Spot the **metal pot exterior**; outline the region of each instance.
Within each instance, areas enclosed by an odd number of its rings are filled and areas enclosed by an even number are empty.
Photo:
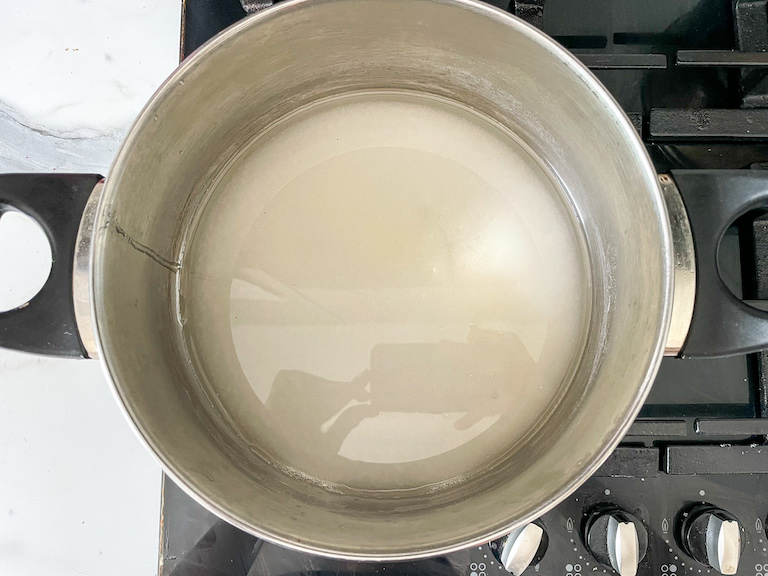
[[[629,120],[590,72],[548,37],[508,14],[472,0],[293,0],[252,16],[226,30],[185,61],[154,96],[134,124],[109,174],[94,218],[90,284],[94,331],[102,362],[129,419],[170,476],[210,510],[244,530],[286,546],[314,553],[361,560],[407,559],[447,552],[493,539],[552,508],[595,471],[621,439],[647,396],[665,346],[672,304],[673,266],[670,228],[656,174]],[[486,474],[443,490],[401,497],[336,493],[287,475],[248,451],[201,401],[190,367],[179,350],[179,318],[173,300],[183,259],[185,233],[223,164],[270,123],[298,107],[322,97],[367,88],[393,88],[426,92],[459,101],[498,121],[520,136],[559,178],[581,220],[589,251],[593,290],[592,315],[588,340],[571,385],[534,435]]]

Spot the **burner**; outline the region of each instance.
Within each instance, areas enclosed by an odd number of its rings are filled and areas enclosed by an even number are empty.
[[[568,576],[635,573],[641,576],[696,576],[731,572],[737,559],[740,573],[768,576],[768,538],[765,532],[768,502],[768,445],[768,352],[724,358],[693,360],[664,359],[649,398],[625,439],[599,471],[565,501],[536,522],[503,540],[444,556],[414,562],[369,564],[331,560],[290,551],[253,537],[218,519],[189,498],[169,478],[164,479],[162,506],[160,576],[271,576],[336,574],[506,576],[508,572]],[[660,174],[682,169],[768,170],[768,14],[765,0],[545,0],[491,2],[546,32],[575,54],[603,82],[632,119]],[[768,299],[768,218],[765,210],[746,214],[731,226],[720,244],[720,273],[731,292],[758,308],[768,309],[761,300]],[[271,5],[271,0],[184,0],[181,53],[185,57],[219,31],[261,7]],[[705,172],[699,172],[696,189],[682,190],[690,179],[678,179],[682,192],[696,195],[715,185]],[[707,545],[710,540],[722,544],[718,555]]]

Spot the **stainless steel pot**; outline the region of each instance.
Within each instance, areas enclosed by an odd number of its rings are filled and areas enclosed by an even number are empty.
[[[645,399],[664,351],[677,355],[693,337],[696,354],[726,353],[725,344],[706,349],[711,324],[701,323],[700,337],[689,332],[696,293],[693,240],[685,207],[669,175],[660,182],[634,129],[612,98],[587,69],[547,36],[508,14],[473,0],[293,0],[252,16],[224,31],[185,61],[151,99],[128,134],[104,184],[98,176],[5,175],[0,181],[0,207],[23,210],[42,222],[54,246],[55,262],[49,282],[28,305],[0,315],[0,345],[36,352],[99,357],[129,421],[169,475],[207,508],[248,532],[299,550],[351,559],[407,559],[448,552],[498,537],[551,509],[597,469],[626,432]],[[283,473],[267,461],[245,453],[191,391],[184,358],[179,352],[172,299],[181,262],[182,238],[218,167],[272,122],[300,106],[326,96],[371,88],[426,92],[466,104],[517,133],[560,179],[581,219],[588,246],[594,295],[589,333],[581,362],[561,401],[521,447],[484,474],[440,490],[393,495],[334,492]],[[734,348],[755,350],[767,341],[762,334],[744,336]],[[768,321],[757,312],[738,308],[762,327]],[[731,330],[729,317],[711,319],[722,332]],[[747,210],[746,199],[733,212]]]

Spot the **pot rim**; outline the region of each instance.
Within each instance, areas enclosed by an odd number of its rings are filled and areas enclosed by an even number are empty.
[[[561,61],[588,86],[622,130],[638,164],[645,174],[646,186],[662,221],[660,242],[664,255],[662,318],[655,335],[655,343],[649,364],[633,401],[623,413],[610,433],[610,438],[579,473],[533,511],[515,522],[469,540],[399,553],[370,554],[330,550],[286,538],[251,525],[222,507],[196,488],[196,484],[188,479],[183,469],[179,470],[165,457],[162,448],[155,445],[134,417],[118,386],[102,343],[95,299],[95,262],[98,249],[92,250],[89,280],[93,329],[101,365],[122,413],[141,442],[150,452],[166,474],[194,500],[212,513],[244,531],[279,545],[302,552],[352,561],[397,561],[421,559],[450,553],[483,544],[506,535],[511,530],[537,519],[563,501],[601,466],[626,434],[648,396],[663,356],[672,313],[674,261],[671,231],[666,207],[651,160],[633,125],[614,98],[587,67],[548,35],[514,15],[478,0],[391,0],[426,2],[454,6],[489,18],[509,28],[511,33],[522,34],[545,49],[552,57]],[[109,174],[119,173],[139,133],[152,122],[153,110],[170,95],[188,72],[206,60],[207,56],[245,30],[275,18],[319,4],[337,0],[286,0],[269,8],[245,17],[213,37],[187,57],[160,86],[141,110],[122,143],[110,168],[104,189],[99,200],[94,221],[95,232],[107,218],[106,207],[118,184]],[[382,0],[343,0],[361,2]]]

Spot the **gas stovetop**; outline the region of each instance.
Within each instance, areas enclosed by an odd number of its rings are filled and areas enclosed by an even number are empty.
[[[638,575],[672,576],[718,574],[703,555],[704,543],[688,537],[697,522],[713,518],[733,528],[737,520],[743,546],[737,574],[768,576],[768,538],[765,531],[768,500],[768,352],[723,358],[694,360],[664,359],[650,396],[622,444],[600,470],[573,495],[539,520],[545,533],[526,575],[565,576],[616,574],[605,555],[586,544],[590,527],[598,526],[600,513],[630,514],[647,540],[647,552],[637,568]],[[524,2],[495,0],[490,3],[516,14],[555,38],[595,73],[626,111],[642,137],[660,174],[682,169],[739,169],[761,177],[768,164],[768,0],[529,0]],[[426,574],[482,576],[507,575],[490,544],[418,562],[368,564],[330,560],[288,550],[254,538],[211,515],[165,477],[163,490],[159,576],[206,576],[362,574]],[[768,206],[741,216],[727,231],[720,245],[720,275],[736,297],[751,301],[768,300]],[[224,28],[247,15],[239,0],[184,0],[181,58]],[[243,0],[250,10],[272,3]],[[711,173],[702,172],[698,182],[704,189]]]

